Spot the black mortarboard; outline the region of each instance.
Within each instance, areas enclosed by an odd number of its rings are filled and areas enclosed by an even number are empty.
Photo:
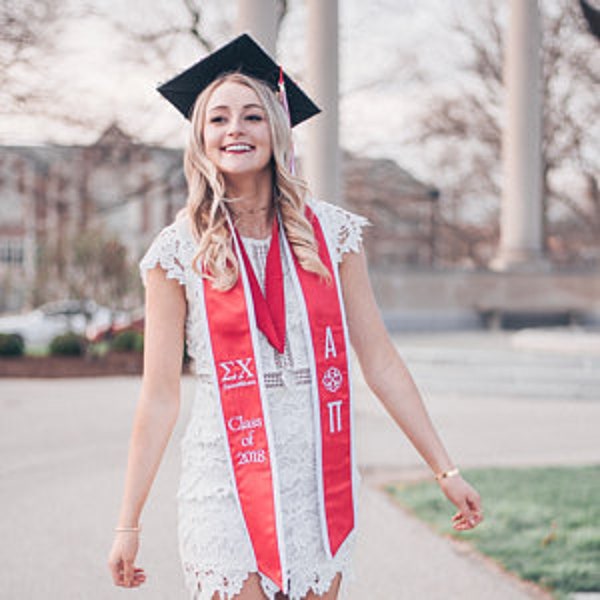
[[[600,39],[600,10],[591,5],[587,0],[580,0],[580,4],[582,9],[583,14],[588,24],[589,28],[591,32],[595,37]]]
[[[183,114],[187,119],[191,118],[191,112],[198,95],[220,75],[230,72],[240,72],[266,82],[276,92],[281,69],[264,50],[247,34],[243,34],[226,45],[218,49],[183,72],[157,88],[159,92]],[[288,75],[283,73],[292,127],[317,114],[321,111]]]

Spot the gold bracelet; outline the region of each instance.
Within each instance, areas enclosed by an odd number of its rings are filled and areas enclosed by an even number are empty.
[[[137,526],[139,527],[116,527],[114,531],[118,533],[123,532],[130,532],[139,533],[141,530],[141,526]]]
[[[452,468],[452,469],[435,474],[435,480],[438,481],[448,478],[456,476],[460,474],[460,470],[456,467]]]

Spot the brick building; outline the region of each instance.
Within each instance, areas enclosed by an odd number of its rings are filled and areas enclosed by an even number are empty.
[[[137,260],[158,230],[172,221],[177,211],[185,203],[186,187],[182,169],[182,151],[137,143],[114,124],[93,144],[86,146],[0,146],[0,311],[15,310],[23,307],[32,298],[27,293],[36,280],[40,254],[53,247],[56,257],[55,271],[49,277],[61,278],[61,269],[69,268],[69,241],[78,232],[99,228],[117,236],[126,247],[131,258]],[[376,265],[397,264],[428,265],[432,262],[437,190],[421,184],[391,160],[359,158],[345,153],[344,158],[345,195],[348,207],[368,217],[376,225],[377,236],[367,234],[365,242],[371,262]]]

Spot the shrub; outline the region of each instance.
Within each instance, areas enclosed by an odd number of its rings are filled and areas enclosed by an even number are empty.
[[[23,337],[17,334],[0,334],[0,356],[9,357],[7,356],[14,357],[22,356],[24,353],[24,346],[25,348]]]
[[[50,355],[57,356],[84,356],[86,349],[86,341],[84,337],[74,333],[67,333],[56,337],[50,342],[49,351]]]
[[[128,330],[118,333],[111,342],[111,350],[118,352],[143,352],[143,334],[133,330]]]

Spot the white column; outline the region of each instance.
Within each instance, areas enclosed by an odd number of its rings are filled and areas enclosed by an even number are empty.
[[[339,137],[338,106],[338,0],[307,0],[308,14],[307,54],[308,58],[307,90],[323,112],[307,122],[308,140],[306,152],[303,152],[303,173],[307,180],[314,196],[320,199],[336,203],[343,203],[341,187]]]
[[[504,177],[501,213],[501,234],[499,251],[491,266],[498,270],[536,270],[546,266],[543,255],[542,153],[541,149],[542,127],[541,72],[540,47],[541,41],[540,22],[537,0],[510,0],[510,19],[504,69],[504,74],[507,102],[507,118],[503,136],[503,159]]]
[[[237,5],[237,14],[235,27],[237,34],[248,33],[259,42],[262,47],[273,57],[275,57],[276,51],[277,29],[277,0],[238,0]]]

